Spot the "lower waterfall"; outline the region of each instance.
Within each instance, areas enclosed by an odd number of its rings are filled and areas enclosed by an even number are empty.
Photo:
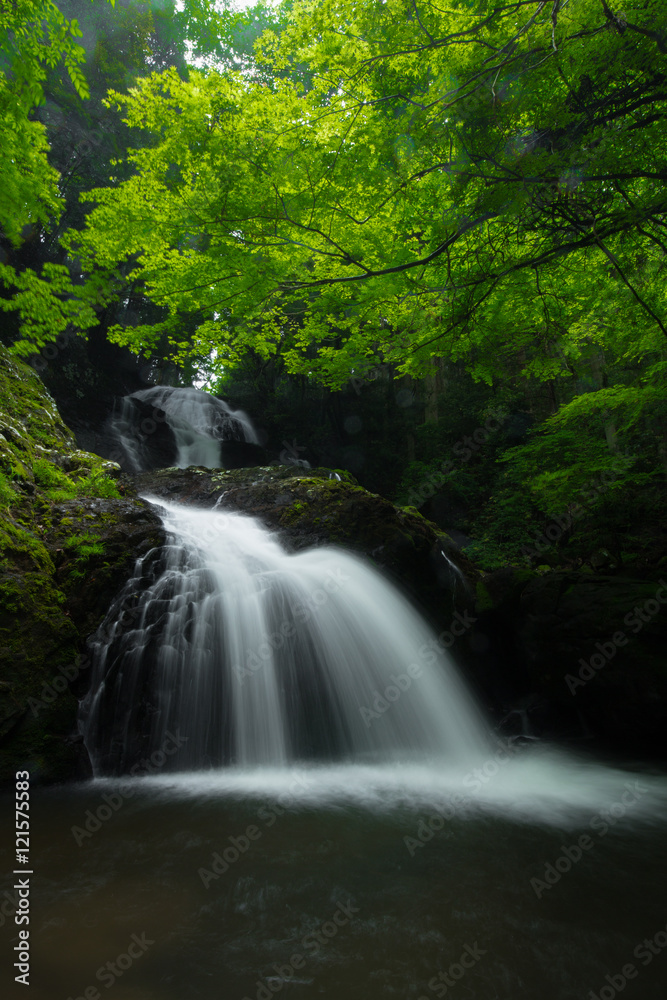
[[[155,501],[161,509],[170,541],[158,559],[156,552],[137,562],[135,574],[113,605],[95,640],[92,682],[81,713],[85,743],[97,775],[126,774],[144,755],[157,752],[179,731],[180,749],[166,764],[165,770],[194,770],[224,765],[285,767],[301,761],[443,763],[463,769],[488,755],[491,744],[485,723],[454,664],[424,620],[386,579],[356,556],[329,546],[290,555],[270,532],[252,517]]]
[[[142,558],[96,636],[90,689],[81,706],[80,723],[96,777],[79,785],[36,789],[33,904],[38,915],[36,998],[83,997],[110,967],[126,972],[117,995],[165,1000],[312,1000],[324,996],[360,1000],[428,1000],[445,994],[447,982],[461,1000],[555,1000],[610,999],[636,971],[641,1000],[663,1000],[665,978],[664,840],[667,827],[667,776],[661,767],[606,762],[538,741],[523,745],[494,738],[455,667],[424,621],[389,583],[360,559],[329,546],[291,554],[252,517],[153,501],[162,510],[169,543]],[[127,944],[146,941],[147,951],[132,965]],[[16,862],[7,848],[6,870]]]

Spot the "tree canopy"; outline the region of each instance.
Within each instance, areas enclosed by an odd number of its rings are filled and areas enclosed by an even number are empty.
[[[311,372],[335,386],[385,360],[414,375],[429,372],[432,357],[468,358],[479,378],[492,382],[501,356],[523,352],[525,371],[545,379],[563,371],[591,340],[613,337],[621,351],[641,357],[663,350],[667,326],[664,305],[667,44],[666,15],[659,0],[636,0],[615,13],[604,0],[494,2],[459,0],[446,7],[406,0],[297,2],[282,9],[279,30],[268,30],[256,45],[257,68],[209,70],[182,78],[173,70],[141,78],[129,94],[112,93],[131,128],[148,130],[148,142],[130,154],[131,176],[123,176],[117,163],[107,185],[89,192],[90,209],[85,230],[70,233],[68,247],[91,279],[85,287],[91,303],[138,288],[164,313],[160,323],[116,329],[117,339],[140,351],[168,334],[176,357],[212,350],[222,364],[232,363],[251,347],[266,354],[280,352],[293,372]]]
[[[216,10],[214,0],[185,0],[176,6],[176,0],[111,0],[102,4],[86,0],[48,0],[14,3],[0,0],[0,161],[4,181],[0,193],[0,288],[4,288],[0,309],[20,317],[21,337],[14,348],[25,354],[66,332],[86,330],[98,323],[100,298],[82,298],[77,290],[83,279],[60,240],[67,227],[81,227],[85,209],[78,199],[81,192],[108,181],[111,159],[125,159],[129,145],[143,145],[146,134],[133,133],[113,110],[102,103],[109,87],[128,89],[138,77],[172,68],[187,78],[186,49],[190,35],[197,37],[197,51],[203,54],[223,52],[240,14]]]

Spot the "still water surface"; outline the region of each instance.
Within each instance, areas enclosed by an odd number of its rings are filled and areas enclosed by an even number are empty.
[[[659,775],[608,768],[540,748],[515,755],[507,764],[461,778],[440,768],[345,766],[241,772],[232,770],[108,780],[32,792],[31,986],[10,988],[9,995],[44,1000],[102,996],[117,1000],[266,1000],[273,995],[295,1000],[325,996],[342,1000],[449,998],[456,1000],[580,1000],[612,1000],[665,1000],[667,989],[667,909],[665,839],[667,828],[667,778]],[[0,928],[4,970],[17,928],[7,915]],[[6,835],[1,859],[6,872],[15,866]]]

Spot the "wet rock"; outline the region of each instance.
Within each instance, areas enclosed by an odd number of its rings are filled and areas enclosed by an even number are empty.
[[[479,574],[471,563],[446,534],[425,519],[413,508],[399,507],[359,486],[353,476],[344,470],[304,469],[292,466],[270,466],[239,470],[165,469],[123,478],[125,485],[144,495],[197,505],[237,511],[259,518],[266,526],[276,530],[286,546],[294,551],[321,545],[338,545],[365,557],[382,570],[424,610],[434,622],[444,628],[456,608],[469,606]]]
[[[119,467],[79,449],[44,386],[28,365],[0,347],[0,781],[12,778],[16,770],[30,770],[33,780],[62,780],[85,766],[75,740],[77,700],[71,688],[85,674],[85,640],[103,617],[114,594],[126,580],[138,554],[163,542],[162,524],[152,509],[135,497],[123,497],[114,482]]]

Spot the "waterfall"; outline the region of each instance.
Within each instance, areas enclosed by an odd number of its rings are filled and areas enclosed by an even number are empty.
[[[225,765],[288,767],[299,761],[382,762],[446,762],[456,767],[469,765],[490,752],[485,724],[455,666],[420,615],[385,578],[359,558],[331,546],[291,554],[255,519],[239,514],[154,501],[160,507],[168,535],[168,545],[138,561],[134,575],[115,602],[94,641],[91,688],[80,709],[84,737],[96,774],[126,774],[144,755],[157,752],[177,732],[183,748],[168,761],[165,769],[194,770]]]
[[[449,578],[450,588],[455,595],[458,589],[467,594],[471,594],[471,586],[460,568],[457,564],[450,559],[444,547],[441,546],[440,553],[446,565],[447,569],[446,576]]]
[[[111,432],[130,471],[136,472],[174,465],[183,468],[193,465],[211,468],[228,467],[224,452],[235,444],[257,445],[258,439],[250,418],[241,410],[234,411],[224,401],[198,389],[157,386],[122,397],[111,420]]]

